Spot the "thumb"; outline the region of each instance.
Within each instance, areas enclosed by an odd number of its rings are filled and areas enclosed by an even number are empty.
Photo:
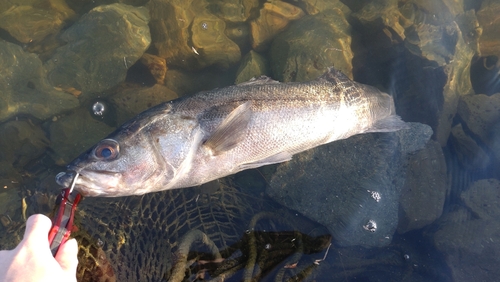
[[[78,249],[78,244],[74,238],[65,242],[60,248],[57,253],[55,258],[61,267],[64,272],[71,277],[75,277],[78,263],[78,257],[77,259]]]

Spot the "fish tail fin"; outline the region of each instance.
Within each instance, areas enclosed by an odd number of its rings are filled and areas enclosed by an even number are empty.
[[[403,121],[398,115],[390,115],[383,119],[381,119],[377,121],[366,131],[365,130],[366,133],[373,132],[392,132],[404,129],[408,129],[409,128],[408,124]]]

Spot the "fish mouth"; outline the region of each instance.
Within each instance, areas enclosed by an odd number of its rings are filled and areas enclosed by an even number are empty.
[[[55,179],[57,184],[64,187],[70,187],[73,181],[75,181],[75,190],[79,192],[82,196],[97,197],[95,196],[111,197],[119,192],[121,173],[109,171],[92,171],[83,169],[79,171],[69,169],[68,171],[57,174]],[[76,176],[76,180],[74,180]]]

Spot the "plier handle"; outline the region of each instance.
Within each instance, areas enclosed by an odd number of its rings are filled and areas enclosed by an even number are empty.
[[[48,236],[51,252],[55,258],[60,246],[68,240],[70,235],[73,228],[73,221],[76,208],[81,199],[81,196],[78,192],[74,191],[70,188],[63,188],[61,193],[58,197],[58,202],[60,199],[60,205],[56,214],[52,221],[52,227],[49,232]]]

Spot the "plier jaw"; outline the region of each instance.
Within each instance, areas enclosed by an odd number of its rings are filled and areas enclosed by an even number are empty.
[[[73,228],[73,221],[76,208],[82,197],[78,192],[74,191],[70,188],[63,188],[61,193],[58,197],[58,201],[60,198],[60,204],[56,214],[52,221],[52,228],[50,229],[48,237],[51,251],[55,258],[60,246],[68,240],[70,235]]]

